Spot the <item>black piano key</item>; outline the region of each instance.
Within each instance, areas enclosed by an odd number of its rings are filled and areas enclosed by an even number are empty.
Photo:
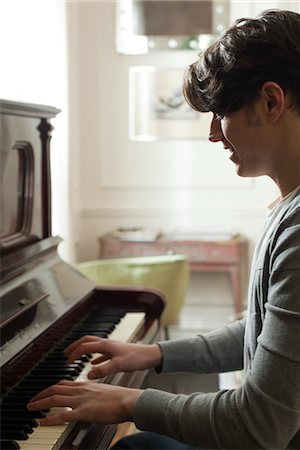
[[[12,440],[1,440],[0,438],[0,449],[3,450],[16,450],[20,449],[20,447],[18,443]]]
[[[27,425],[31,427],[31,428],[35,428],[39,426],[38,422],[34,419],[29,419],[16,417],[6,418],[5,417],[0,419],[0,427],[2,428],[8,425],[12,425],[19,426]]]
[[[67,359],[66,355],[63,353],[69,344],[65,343],[66,344],[61,344],[58,346],[56,346],[54,350],[49,353],[49,356],[53,357],[57,356],[60,357],[64,357]],[[78,359],[85,362],[89,360],[88,359],[92,356],[89,354],[83,354],[85,355],[81,355]]]
[[[9,421],[10,420],[16,417],[16,418],[20,419],[31,420],[45,417],[47,412],[49,412],[49,409],[45,409],[36,411],[29,411],[27,408],[27,404],[28,404],[30,400],[28,400],[22,404],[14,406],[15,405],[5,405],[5,419],[6,417]],[[16,414],[14,416],[14,412],[15,410]],[[2,413],[3,415],[3,410]]]
[[[74,364],[76,364],[83,369],[85,366],[85,365],[82,360],[78,359],[76,360],[74,360]]]
[[[2,405],[2,416],[4,411],[5,411],[5,418],[6,416],[6,412],[11,418],[13,412],[16,411],[21,414],[23,411],[24,413],[31,412],[27,410],[27,403],[23,403],[17,404],[17,401],[16,404],[12,403],[9,403]],[[17,413],[14,417],[18,417]],[[25,415],[21,416],[19,417],[25,417],[23,416]],[[31,418],[29,415],[28,418]]]
[[[57,378],[61,379],[68,375],[75,377],[79,375],[82,371],[81,367],[70,368],[67,366],[62,365],[60,368],[54,366],[52,367],[50,366],[46,368],[39,368],[35,371],[30,374],[30,379],[36,379],[46,377],[46,379],[50,380],[51,379]],[[49,372],[51,373],[55,373],[55,377],[49,377]]]
[[[62,349],[62,352],[70,345],[75,341],[79,339],[84,336],[84,334],[82,335],[76,335],[72,337],[64,342],[64,345]],[[95,337],[101,337],[99,338],[106,339],[107,337],[107,335],[98,335]]]
[[[32,381],[32,384],[28,384],[23,386],[21,386],[15,389],[16,394],[20,394],[23,396],[25,396],[30,399],[38,393],[43,390],[57,383],[62,380],[62,379],[58,379],[60,380],[54,380],[54,381],[47,384],[40,384],[37,382]],[[63,378],[64,381],[65,380],[71,381],[74,379],[67,377],[69,378]]]
[[[93,317],[86,318],[85,321],[81,322],[82,323],[98,323],[111,322],[118,323],[123,316],[125,315],[124,312],[124,311],[121,313],[115,313],[117,314],[111,313],[106,313],[102,311],[100,314],[96,315]]]
[[[17,391],[15,392],[27,393],[32,396],[36,395],[38,392],[47,388],[54,384],[56,384],[59,380],[56,379],[52,381],[54,382],[46,382],[48,383],[43,382],[39,382],[36,380],[30,380],[21,384],[19,388],[15,390]]]
[[[50,364],[54,363],[61,364],[65,364],[68,358],[69,357],[62,352],[58,352],[54,354],[50,354],[44,358],[41,362],[41,364]],[[81,367],[84,367],[84,365],[81,359],[77,358],[72,364],[76,364]]]
[[[41,385],[45,385],[46,386],[53,382],[53,381],[58,380],[61,378],[55,374],[54,373],[51,377],[51,375],[43,377],[44,376],[39,375],[39,377],[36,377],[28,375],[19,383],[18,387],[22,388],[24,387],[28,387],[32,386],[34,388],[39,389]]]
[[[90,325],[80,327],[73,330],[73,333],[86,333],[111,332],[115,328],[115,324],[113,323],[108,323],[104,324],[98,324],[100,325],[94,324],[88,324]]]
[[[0,433],[0,439],[7,440],[27,440],[29,436],[25,432],[21,431],[16,431],[18,430],[13,431],[9,431],[1,430]]]
[[[42,418],[46,417],[46,410],[28,411],[30,410],[22,409],[14,409],[10,410],[8,408],[5,412],[5,417],[10,418],[8,417],[13,417],[17,416],[20,418],[30,418],[34,419],[38,418]]]
[[[115,311],[107,312],[103,311],[94,313],[93,316],[88,317],[81,322],[82,323],[90,323],[109,322],[113,322],[118,323],[121,319],[126,313],[126,311],[120,311]]]
[[[106,316],[108,317],[101,317],[101,320],[87,320],[78,324],[77,326],[72,329],[75,329],[93,326],[98,327],[105,327],[113,325],[111,324],[115,325],[120,322],[120,318],[118,317],[115,318]]]
[[[95,332],[100,331],[108,330],[113,328],[115,327],[115,323],[111,322],[109,323],[89,323],[85,325],[83,324],[75,328],[74,328],[70,334],[73,332],[84,332],[92,330],[95,330]]]
[[[77,360],[72,363],[66,363],[66,358],[63,359],[59,360],[56,359],[44,361],[39,364],[36,368],[41,369],[42,369],[46,368],[52,371],[55,371],[56,369],[63,368],[68,368],[72,369],[73,368],[77,370],[82,369],[86,366],[79,360]]]
[[[49,377],[42,379],[24,379],[19,385],[20,389],[21,388],[35,389],[36,391],[47,388],[48,387],[52,384],[54,384],[62,379],[69,380],[73,380],[73,376],[69,374],[65,374],[65,375],[60,377],[55,376],[55,378],[53,375],[53,378]]]
[[[84,327],[79,329],[75,329],[68,333],[65,337],[61,342],[60,344],[64,344],[67,342],[72,340],[72,339],[76,340],[81,338],[87,335],[99,337],[103,338],[107,338],[110,333],[112,332],[115,327],[115,325],[111,325],[110,327]]]
[[[49,365],[38,367],[37,367],[29,373],[26,377],[26,379],[33,379],[42,378],[50,380],[53,379],[57,378],[61,378],[62,374],[76,375],[82,371],[83,370],[79,367],[75,367],[69,368],[67,364],[62,363],[60,366],[54,365]]]
[[[8,394],[5,395],[1,400],[1,404],[8,401],[9,399],[14,400],[19,400],[24,403],[25,403],[30,399],[30,395],[26,394],[22,394],[15,392],[15,389]]]
[[[29,380],[43,379],[41,381],[45,379],[44,377],[46,377],[46,379],[52,379],[51,374],[49,374],[49,368],[36,368],[29,374],[28,379]],[[55,370],[55,377],[60,378],[62,378],[68,375],[74,377],[80,373],[82,371],[77,368],[62,367]],[[50,375],[50,377],[47,376]]]
[[[87,362],[92,358],[92,354],[88,353],[89,354],[84,354],[79,357],[78,359],[83,362]],[[55,355],[57,354],[59,358],[62,355],[64,355],[63,352],[67,346],[68,345],[65,345],[61,347],[62,348],[53,355]],[[66,358],[67,360],[67,357]]]
[[[1,408],[3,409],[7,408],[11,408],[22,409],[24,406],[24,402],[22,400],[16,399],[10,399],[6,401],[5,401],[1,404]]]
[[[65,356],[63,352],[64,352],[64,350],[68,347],[69,343],[65,343],[61,345],[55,349],[55,352],[51,352],[51,355],[55,356],[56,355],[61,356],[59,355],[63,355]],[[82,359],[82,357],[78,358],[81,359]]]
[[[19,386],[27,385],[31,384],[35,384],[37,382],[41,382],[39,383],[40,385],[43,381],[45,383],[43,384],[51,383],[56,380],[59,380],[63,378],[65,373],[65,377],[71,377],[75,375],[75,371],[69,371],[65,370],[61,370],[54,373],[41,372],[31,373],[26,376],[19,384]]]
[[[58,361],[58,362],[62,360],[66,360],[67,358],[67,356],[63,353],[59,351],[60,352],[54,351],[50,353],[42,360],[42,362],[40,363],[46,362],[44,363],[51,362],[55,361],[54,362]]]
[[[94,357],[90,354],[85,354],[81,356],[80,359],[84,362],[90,362],[88,361]]]
[[[33,428],[31,427],[27,424],[6,424],[4,428],[1,428],[7,432],[20,431],[25,433],[29,435],[29,434],[33,433]]]
[[[14,389],[13,393],[11,393],[12,398],[16,398],[19,395],[24,398],[28,398],[31,399],[38,391],[37,387],[36,386],[29,388],[31,387],[21,387],[19,386]]]
[[[30,388],[28,387],[21,387],[15,388],[14,393],[12,398],[17,398],[18,395],[22,396],[22,398],[25,398],[29,400],[39,392],[39,389],[35,386]]]

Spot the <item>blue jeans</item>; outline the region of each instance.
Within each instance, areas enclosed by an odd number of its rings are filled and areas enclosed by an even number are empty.
[[[200,450],[180,442],[176,440],[163,435],[158,434],[149,432],[141,432],[125,437],[118,441],[111,449],[116,450],[176,450]]]

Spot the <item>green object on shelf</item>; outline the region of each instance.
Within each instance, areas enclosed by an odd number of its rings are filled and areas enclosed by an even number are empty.
[[[137,286],[145,288],[153,288],[161,291],[166,300],[166,305],[160,321],[164,327],[176,323],[185,297],[189,278],[189,271],[186,256],[182,255],[164,255],[162,256],[154,256],[105,259],[83,262],[76,265],[76,268],[83,274],[101,286],[125,286],[123,287]]]

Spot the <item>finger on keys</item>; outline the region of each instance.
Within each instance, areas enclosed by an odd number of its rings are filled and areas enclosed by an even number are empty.
[[[91,364],[93,365],[102,363],[108,361],[110,358],[108,356],[102,355],[98,357],[97,357],[90,361]]]
[[[91,342],[81,343],[72,353],[67,355],[68,356],[67,363],[70,363],[81,357],[81,356],[85,354],[96,353],[101,353],[100,347],[102,343],[97,341],[98,342]]]
[[[54,408],[52,412],[47,417],[40,420],[40,425],[46,426],[53,425],[51,426],[58,425],[75,420],[74,412],[72,409],[66,408]]]
[[[64,349],[64,353],[67,355],[71,354],[81,343],[88,342],[97,342],[101,340],[99,337],[91,335],[86,335],[80,338],[81,339],[76,340],[69,345],[69,346]]]
[[[56,384],[49,387],[41,391],[32,398],[31,398],[29,403],[28,404],[29,409],[44,409],[42,408],[32,408],[35,406],[36,402],[45,398],[48,398],[52,396],[62,394],[69,395],[69,396],[75,393],[76,391],[76,386],[80,385],[82,383],[78,383],[68,380],[62,380]],[[60,406],[62,405],[57,405]]]

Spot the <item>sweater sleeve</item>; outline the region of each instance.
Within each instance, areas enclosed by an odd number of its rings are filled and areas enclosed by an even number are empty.
[[[162,353],[162,365],[161,372],[167,373],[168,372],[215,373],[238,370],[242,369],[243,363],[243,347],[245,327],[245,320],[240,320],[214,331],[191,338],[173,340],[157,343],[160,345]]]
[[[257,341],[257,348],[249,371],[242,386],[234,390],[225,390],[215,393],[195,393],[191,395],[179,395],[148,389],[140,396],[135,409],[134,419],[138,428],[167,435],[196,447],[239,449],[299,448],[300,402],[299,382],[300,378],[300,250],[300,226],[294,226],[282,232],[271,252],[270,262],[271,268],[268,301],[265,306],[265,315],[262,331]],[[215,350],[210,343],[211,352]],[[207,359],[214,361],[214,356]],[[173,368],[177,365],[172,363]]]

